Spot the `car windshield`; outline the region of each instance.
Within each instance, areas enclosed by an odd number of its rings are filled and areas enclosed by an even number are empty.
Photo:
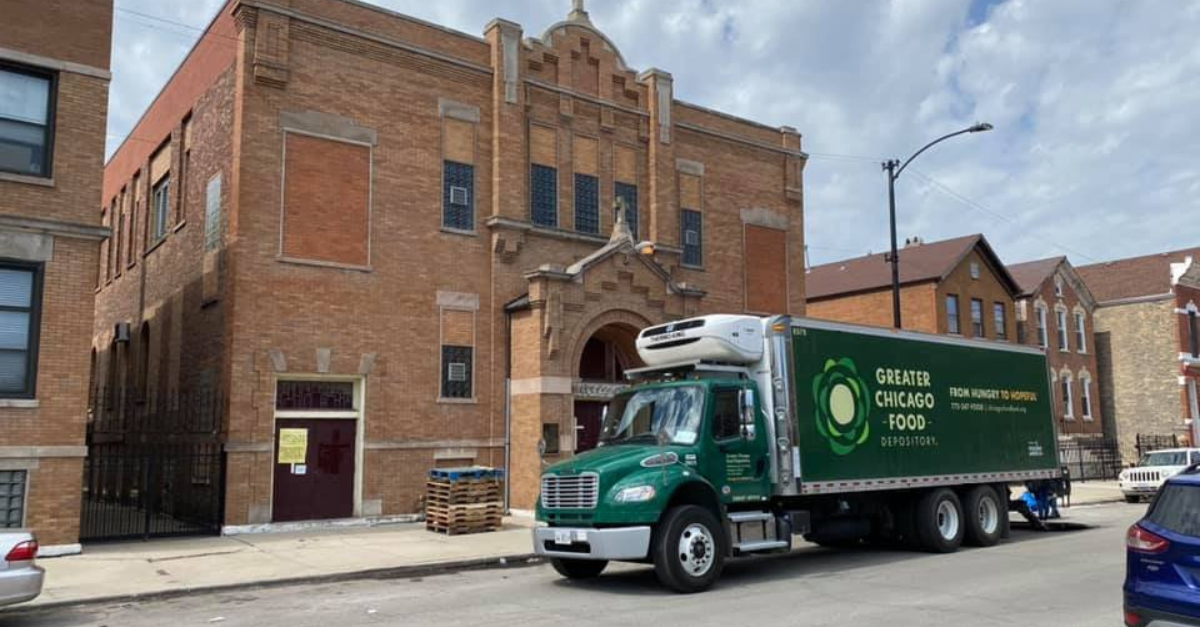
[[[1138,466],[1184,466],[1188,464],[1188,459],[1187,452],[1183,451],[1170,452],[1166,451],[1150,452],[1143,456]]]
[[[1200,486],[1180,484],[1166,484],[1157,496],[1152,510],[1147,516],[1148,520],[1168,530],[1184,535],[1200,537]]]
[[[687,445],[695,444],[702,419],[703,391],[699,385],[636,390],[617,395],[606,408],[600,440],[607,445],[635,440],[656,440],[659,433],[664,433],[668,443]]]

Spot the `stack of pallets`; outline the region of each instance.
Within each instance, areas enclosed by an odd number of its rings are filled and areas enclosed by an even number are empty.
[[[503,470],[483,467],[431,469],[427,483],[425,514],[427,530],[453,535],[493,531],[500,527],[503,513]]]

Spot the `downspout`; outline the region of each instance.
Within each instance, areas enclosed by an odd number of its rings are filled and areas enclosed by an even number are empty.
[[[505,310],[506,332],[505,341],[504,410],[504,427],[505,431],[504,440],[505,473],[504,490],[504,510],[506,514],[510,514],[510,502],[512,474],[511,469],[511,382],[512,360],[512,319],[513,313],[506,306]]]

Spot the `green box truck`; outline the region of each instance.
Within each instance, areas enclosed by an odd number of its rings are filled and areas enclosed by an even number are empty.
[[[596,577],[610,560],[652,563],[662,584],[680,592],[696,592],[713,585],[727,558],[754,553],[790,551],[794,534],[827,547],[870,542],[900,542],[934,552],[952,552],[962,545],[991,546],[1008,532],[1009,484],[1033,480],[1052,480],[1060,475],[1046,359],[1043,351],[1018,345],[841,324],[802,318],[711,315],[644,329],[637,339],[638,354],[648,366],[626,373],[635,384],[611,400],[604,413],[600,447],[544,469],[533,538],[536,553],[549,558],[557,571],[568,578]]]

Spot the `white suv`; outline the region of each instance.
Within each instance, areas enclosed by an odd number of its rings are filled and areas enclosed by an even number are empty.
[[[1182,449],[1167,449],[1149,452],[1143,456],[1136,466],[1123,470],[1119,476],[1119,486],[1127,502],[1136,504],[1143,497],[1153,496],[1164,481],[1194,464],[1200,464],[1200,448],[1184,448]]]

